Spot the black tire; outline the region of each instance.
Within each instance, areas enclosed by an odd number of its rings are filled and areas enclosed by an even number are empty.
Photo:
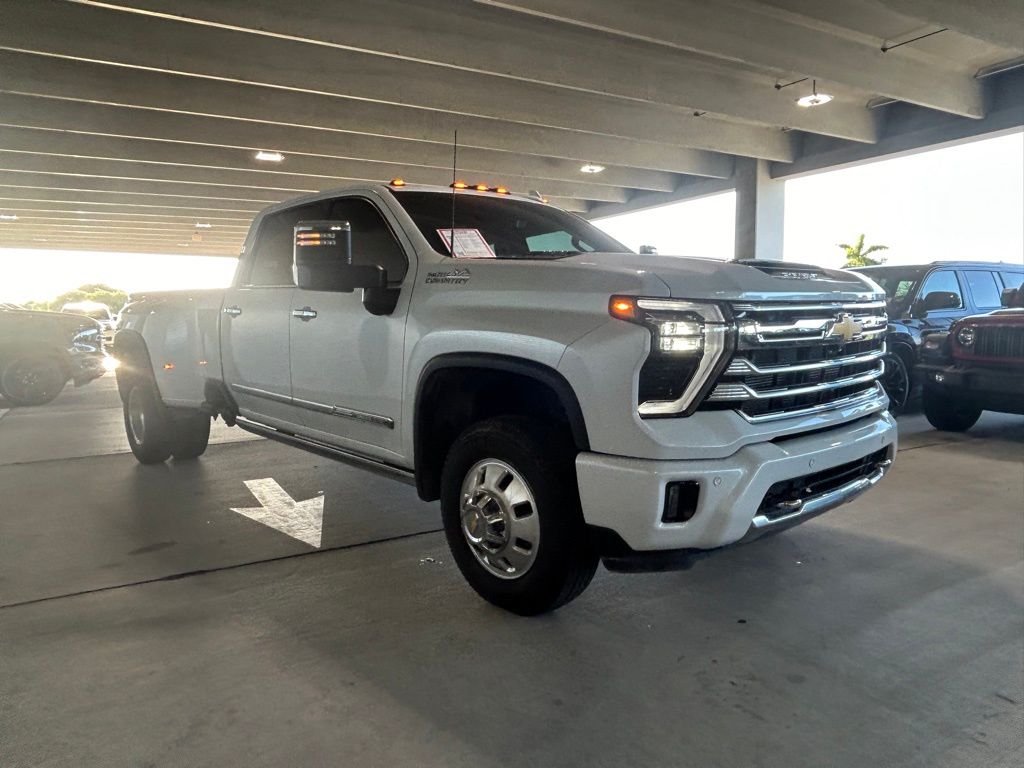
[[[172,454],[175,461],[192,460],[197,458],[203,454],[208,446],[211,423],[210,417],[204,414],[198,413],[175,419],[172,423],[173,432],[172,443]]]
[[[890,400],[889,412],[895,416],[903,412],[910,398],[913,384],[909,366],[905,357],[895,351],[886,355],[883,360],[884,366],[884,372],[880,381]]]
[[[567,436],[528,419],[513,417],[501,417],[482,422],[469,428],[456,439],[445,460],[441,482],[441,506],[446,536],[453,556],[466,580],[481,597],[495,605],[520,615],[534,615],[551,611],[573,600],[583,592],[594,576],[599,558],[590,538],[581,513],[574,463],[575,450]],[[532,497],[527,513],[520,517],[518,503],[512,512],[519,519],[536,514],[537,544],[530,565],[518,576],[497,577],[481,560],[463,529],[463,484],[471,482],[469,472],[488,460],[503,464],[522,480]]]
[[[10,360],[0,372],[0,393],[13,406],[39,406],[51,402],[61,393],[68,379],[60,360],[51,355],[41,354],[26,354]]]
[[[173,430],[168,413],[152,383],[145,381],[136,381],[130,385],[123,407],[125,430],[131,450],[141,464],[157,464],[166,461],[171,455],[173,448]]]
[[[931,425],[941,431],[962,432],[968,430],[977,422],[983,410],[969,402],[954,399],[942,391],[930,386],[926,386],[923,393],[922,403],[925,416]]]

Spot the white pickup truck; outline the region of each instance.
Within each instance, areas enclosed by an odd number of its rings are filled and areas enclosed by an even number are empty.
[[[547,612],[583,592],[601,559],[613,571],[683,568],[710,552],[792,526],[850,500],[879,481],[896,455],[896,430],[880,385],[886,325],[884,293],[862,275],[787,263],[737,262],[634,254],[586,221],[538,200],[492,189],[418,187],[397,181],[307,196],[269,208],[255,217],[231,289],[144,294],[124,310],[114,345],[128,437],[136,457],[145,463],[196,458],[206,448],[211,416],[248,431],[413,482],[422,500],[439,500],[448,542],[463,575],[482,597],[521,615]]]

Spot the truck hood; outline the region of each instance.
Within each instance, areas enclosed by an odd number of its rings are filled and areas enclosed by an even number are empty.
[[[653,274],[665,284],[674,298],[726,300],[731,301],[859,301],[884,299],[884,292],[868,278],[857,273],[783,261],[731,261],[694,257],[608,253],[588,253],[570,257],[565,260],[581,266],[613,271],[629,270],[638,276]]]

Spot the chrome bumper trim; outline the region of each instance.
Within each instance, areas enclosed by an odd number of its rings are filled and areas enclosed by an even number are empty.
[[[733,360],[728,367],[724,374],[729,376],[754,374],[765,375],[806,371],[832,368],[865,363],[880,359],[885,355],[884,345],[883,348],[859,355],[854,355],[809,363],[790,365],[760,367],[749,360],[741,357]]]

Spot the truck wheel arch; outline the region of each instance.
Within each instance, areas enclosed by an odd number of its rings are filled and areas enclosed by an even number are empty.
[[[141,377],[155,382],[151,360],[146,342],[141,333],[128,329],[118,331],[115,337],[113,348],[113,354],[120,364],[116,372],[116,377],[119,394],[123,402],[127,402],[127,398],[131,383]]]
[[[414,409],[414,455],[416,486],[419,497],[428,502],[439,498],[441,469],[448,449],[463,429],[480,419],[496,415],[528,414],[522,396],[529,396],[541,414],[563,420],[578,451],[589,451],[589,440],[583,413],[574,390],[562,374],[549,366],[521,358],[485,353],[453,353],[439,356],[431,360],[422,370],[417,384]],[[504,398],[511,391],[521,396],[508,401]]]

